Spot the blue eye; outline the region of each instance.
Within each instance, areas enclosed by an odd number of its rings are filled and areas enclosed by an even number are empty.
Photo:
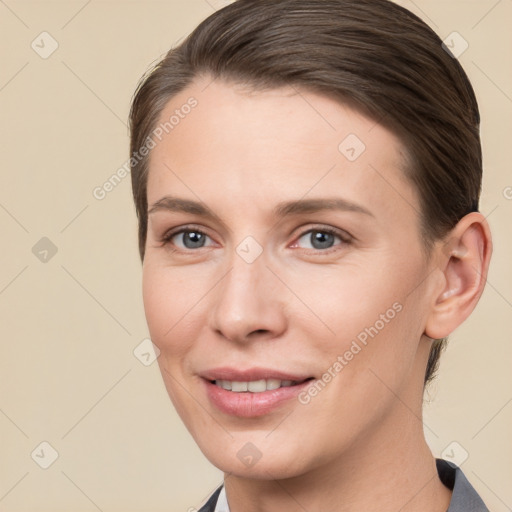
[[[203,247],[205,242],[206,236],[204,233],[197,231],[186,231],[181,233],[183,242],[186,248],[191,249],[197,248],[199,247]]]
[[[334,245],[336,238],[342,242],[348,243],[348,240],[344,238],[336,231],[332,229],[325,228],[317,229],[310,230],[302,234],[298,241],[299,244],[302,239],[311,244],[312,249],[323,251],[321,250],[330,249]]]
[[[190,229],[184,229],[180,231],[165,235],[161,241],[165,244],[170,244],[179,248],[177,249],[196,249],[200,248],[205,247],[205,242],[208,237],[205,233],[197,229]],[[175,239],[181,241],[181,245],[172,241]]]

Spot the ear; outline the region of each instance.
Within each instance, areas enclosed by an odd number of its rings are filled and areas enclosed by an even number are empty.
[[[436,292],[430,313],[428,317],[424,333],[429,337],[435,339],[444,338],[452,332],[468,317],[475,307],[482,293],[485,286],[492,250],[492,240],[488,223],[480,212],[472,212],[461,219],[437,249],[439,253],[439,266],[444,278],[444,285],[440,292]]]

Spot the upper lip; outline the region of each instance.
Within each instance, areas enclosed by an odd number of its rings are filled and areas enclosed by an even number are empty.
[[[222,380],[242,382],[247,382],[268,379],[288,380],[292,381],[301,382],[313,376],[309,375],[284,372],[280,370],[276,370],[268,368],[264,368],[254,367],[243,370],[227,367],[217,367],[199,373],[200,376],[208,380]]]

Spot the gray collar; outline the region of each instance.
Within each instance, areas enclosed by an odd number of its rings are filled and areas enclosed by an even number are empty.
[[[475,490],[469,482],[460,468],[452,463],[442,459],[436,459],[437,468],[440,479],[444,485],[453,491],[452,497],[449,508],[447,512],[489,512],[489,510]]]

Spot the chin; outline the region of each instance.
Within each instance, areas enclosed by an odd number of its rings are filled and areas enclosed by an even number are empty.
[[[257,434],[242,431],[233,433],[232,438],[222,440],[196,437],[196,442],[207,459],[216,467],[225,473],[245,478],[268,480],[292,478],[308,472],[314,465],[313,461],[314,457],[309,458],[304,452],[304,440],[299,439],[295,442],[290,439],[290,443],[285,445],[276,438],[272,443],[272,434],[268,437],[268,432],[261,431]]]
[[[307,467],[297,467],[292,459],[272,455],[270,460],[263,457],[259,460],[253,463],[241,463],[238,459],[235,463],[233,457],[222,457],[209,459],[212,464],[225,473],[239,477],[244,478],[262,480],[279,480],[297,477],[309,471]]]

